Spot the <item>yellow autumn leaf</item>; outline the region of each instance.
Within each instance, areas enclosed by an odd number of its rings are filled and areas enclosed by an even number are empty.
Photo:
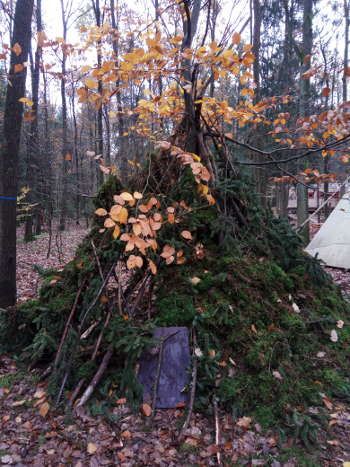
[[[115,226],[115,222],[110,218],[107,218],[104,222],[104,227],[109,228],[113,228]]]
[[[113,198],[115,202],[121,205],[124,205],[125,204],[125,200],[119,195],[114,195]]]
[[[174,224],[175,222],[175,218],[174,214],[168,214],[168,221],[170,224]]]
[[[96,444],[89,442],[87,447],[87,451],[89,454],[93,454],[97,451],[97,447]]]
[[[23,97],[19,99],[19,102],[22,102],[31,107],[32,106],[34,105],[34,102],[29,99],[25,97]]]
[[[130,255],[127,261],[127,267],[129,270],[137,268],[141,268],[143,264],[143,260],[142,257],[134,255]]]
[[[130,193],[126,192],[124,192],[120,194],[120,197],[126,201],[133,201],[133,197]]]
[[[122,207],[118,216],[118,220],[117,221],[122,224],[126,224],[127,222],[128,216],[128,212],[126,208]]]
[[[181,236],[186,239],[188,240],[192,240],[192,236],[191,232],[190,232],[186,230],[185,230],[181,232]]]
[[[151,260],[149,258],[149,266],[152,273],[153,274],[155,275],[157,272],[157,267],[155,263]]]
[[[142,233],[142,229],[140,224],[138,223],[134,223],[132,227],[133,231],[133,233],[137,236],[138,236]]]
[[[130,160],[126,161],[132,166],[136,167],[140,167],[140,163]],[[128,134],[129,133],[125,133],[124,135],[123,133],[123,136],[127,136]]]
[[[22,64],[16,64],[14,67],[14,72],[17,72],[15,73],[22,71],[24,69],[24,65]]]
[[[160,256],[166,259],[170,257],[175,254],[175,250],[172,246],[168,245],[165,245],[162,252]]]
[[[146,213],[151,209],[151,205],[150,207],[147,205],[142,204],[138,206],[138,208],[141,212]]]
[[[121,230],[119,226],[120,225],[116,225],[113,232],[113,238],[115,239],[119,237]]]
[[[35,393],[33,397],[37,399],[40,399],[44,397],[45,395],[46,397],[46,392],[42,390],[38,389]]]
[[[111,207],[109,214],[112,219],[117,222],[118,222],[119,217],[118,217],[120,212],[122,208],[122,206],[118,204]]]
[[[90,89],[97,89],[98,87],[98,83],[94,80],[90,78],[86,78],[84,81],[86,87],[88,87]]]
[[[239,33],[235,32],[232,37],[232,43],[237,45],[238,44],[241,42],[241,37]]]
[[[47,414],[49,410],[50,406],[48,402],[46,402],[40,406],[39,412],[42,417],[46,417]]]
[[[145,403],[141,405],[141,410],[143,414],[144,415],[148,417],[152,414],[152,410],[149,404]]]
[[[208,194],[209,190],[209,187],[206,185],[202,184],[198,184],[197,188],[199,192],[204,194],[204,195]]]
[[[190,281],[193,285],[197,285],[200,281],[201,283],[201,279],[195,276],[191,278]]]
[[[107,215],[107,211],[106,210],[102,208],[98,208],[95,212],[96,215],[101,216],[105,216]]]

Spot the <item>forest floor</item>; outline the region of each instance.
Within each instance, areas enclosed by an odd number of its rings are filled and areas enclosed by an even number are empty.
[[[182,443],[177,442],[178,432],[184,421],[185,411],[182,407],[171,410],[158,410],[153,420],[144,413],[134,414],[126,407],[123,400],[116,401],[113,410],[113,422],[104,417],[92,416],[83,409],[73,415],[53,406],[47,399],[45,383],[39,383],[34,372],[29,372],[22,368],[20,363],[8,356],[0,355],[0,464],[18,466],[57,466],[94,467],[119,465],[126,466],[203,466],[218,465],[218,459],[226,466],[253,466],[262,465],[275,467],[314,466],[350,466],[350,408],[339,402],[330,401],[325,409],[329,426],[319,434],[318,441],[307,450],[303,445],[292,438],[282,440],[277,433],[263,430],[258,423],[246,416],[234,421],[231,416],[223,414],[219,415],[220,443],[215,442],[215,420],[195,413]],[[74,227],[63,233],[61,240],[53,238],[51,255],[47,260],[48,236],[43,235],[30,243],[18,242],[18,268],[19,298],[21,302],[32,298],[36,295],[40,281],[38,273],[33,269],[33,265],[45,268],[60,267],[73,256],[76,247],[86,232],[82,229]],[[350,273],[344,273],[338,270],[328,270],[348,295],[350,291]]]

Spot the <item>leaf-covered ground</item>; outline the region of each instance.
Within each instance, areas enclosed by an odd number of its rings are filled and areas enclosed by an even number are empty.
[[[90,415],[83,409],[73,416],[51,407],[46,398],[46,388],[29,375],[25,375],[11,358],[0,356],[0,460],[3,465],[28,466],[100,466],[104,465],[143,466],[198,466],[217,465],[217,452],[221,453],[225,465],[270,465],[274,467],[315,466],[340,466],[350,459],[350,444],[349,440],[350,414],[344,406],[330,402],[328,407],[329,431],[314,449],[314,453],[304,453],[301,445],[296,445],[293,439],[287,439],[281,443],[276,433],[262,431],[260,426],[246,416],[234,421],[226,414],[219,417],[221,440],[219,446],[215,442],[215,424],[213,419],[207,419],[197,414],[193,415],[191,424],[182,443],[177,443],[177,436],[184,417],[184,409],[159,410],[152,422],[142,413],[133,413],[123,405],[123,400],[117,401],[113,410],[114,422],[107,422],[105,418]]]
[[[69,230],[60,234],[54,231],[51,241],[51,249],[49,259],[47,256],[49,245],[49,235],[45,233],[35,239],[35,241],[27,243],[23,241],[23,234],[22,229],[18,229],[17,236],[19,240],[17,243],[17,285],[18,301],[23,302],[31,299],[35,297],[39,288],[40,282],[39,274],[35,269],[36,266],[44,269],[54,269],[62,267],[68,261],[73,258],[75,250],[80,242],[86,234],[87,230],[81,227],[75,225],[69,228]]]
[[[283,439],[276,433],[263,431],[259,425],[246,416],[234,421],[230,415],[219,414],[219,422],[221,436],[220,445],[215,444],[215,420],[195,414],[183,442],[177,443],[178,432],[184,420],[184,408],[158,411],[153,421],[142,412],[132,413],[120,400],[115,402],[113,422],[101,417],[91,415],[82,410],[77,414],[64,414],[63,409],[55,409],[46,397],[46,387],[35,379],[35,372],[29,373],[18,367],[14,359],[1,355],[0,361],[0,461],[4,465],[62,466],[66,465],[79,466],[121,465],[128,466],[190,466],[218,465],[218,454],[225,465],[270,465],[274,467],[313,466],[341,466],[350,460],[350,408],[340,402],[325,399],[324,414],[328,421],[328,426],[319,437],[317,444],[310,447],[310,452],[292,438]],[[19,300],[23,301],[35,296],[40,276],[32,269],[34,264],[43,268],[56,267],[71,258],[77,245],[85,234],[84,230],[75,228],[62,234],[62,250],[60,254],[54,241],[52,256],[46,260],[48,237],[42,237],[28,244],[20,242],[18,270],[19,284]],[[350,286],[350,274],[332,270],[332,275],[346,291]],[[310,407],[310,411],[321,410]]]

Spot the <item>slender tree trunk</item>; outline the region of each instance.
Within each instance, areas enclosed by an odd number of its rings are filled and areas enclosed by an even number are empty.
[[[253,47],[252,51],[255,56],[255,60],[253,64],[253,73],[255,86],[255,99],[259,101],[260,95],[260,58],[261,36],[262,12],[262,7],[260,4],[260,0],[253,0],[253,13],[254,17],[253,36]]]
[[[106,135],[105,140],[106,138],[105,151],[105,157],[106,165],[109,166],[111,165],[111,134],[110,121],[108,107],[106,103],[104,106],[104,119],[105,123]]]
[[[51,253],[52,231],[52,223],[54,207],[53,200],[52,188],[53,184],[53,180],[51,162],[52,152],[51,139],[49,125],[48,99],[47,92],[47,82],[46,73],[44,69],[42,70],[43,80],[43,98],[44,104],[43,108],[44,120],[44,148],[46,157],[45,159],[46,163],[45,178],[45,189],[46,203],[45,203],[47,219],[47,226],[49,234],[49,242],[47,254],[48,259]]]
[[[76,214],[76,224],[79,225],[80,213],[80,187],[79,164],[79,154],[78,135],[78,131],[76,114],[75,103],[75,91],[74,84],[72,78],[71,87],[71,93],[72,91],[71,100],[71,107],[73,123],[74,145],[74,153],[75,169],[76,191],[76,204],[75,208]]]
[[[71,156],[68,146],[68,125],[67,112],[66,89],[66,62],[67,56],[64,47],[62,47],[61,86],[62,119],[62,179],[60,213],[59,230],[64,231],[66,227],[67,207],[68,185],[68,173]],[[67,39],[67,19],[63,0],[61,0],[61,14],[62,20],[64,45]]]
[[[260,59],[261,37],[262,11],[262,6],[260,0],[253,0],[252,11],[253,9],[253,47],[252,51],[255,56],[255,60],[253,66],[253,75],[255,86],[255,92],[254,103],[260,100]],[[259,195],[261,205],[265,207],[267,206],[267,190],[269,185],[268,182],[268,171],[263,167],[254,167],[253,172],[256,186],[256,190]],[[254,138],[252,142],[254,146],[259,147],[262,145],[263,133],[261,126],[257,125]],[[258,162],[262,157],[258,155],[253,155],[253,160]]]
[[[31,61],[32,100],[33,101],[32,112],[33,119],[31,123],[29,140],[28,145],[27,168],[27,187],[30,189],[27,200],[31,204],[40,202],[38,185],[42,183],[38,176],[39,172],[40,149],[38,133],[38,110],[39,94],[40,72],[40,64],[42,53],[42,47],[38,36],[38,41],[34,59],[34,64],[32,58]],[[33,211],[33,213],[27,216],[25,226],[25,233],[24,237],[25,241],[31,240],[33,236],[33,219],[35,219],[37,224],[40,223],[40,207],[36,206]],[[36,5],[36,19],[37,31],[38,33],[42,31],[41,7],[41,0],[37,0]]]
[[[15,65],[21,65],[27,61],[31,34],[31,22],[34,0],[17,0],[14,21],[13,34],[11,43],[12,47],[16,44],[20,45],[11,52],[9,80],[7,88],[4,115],[3,143],[0,155],[0,307],[7,307],[15,304],[16,300],[16,199],[18,187],[17,182],[18,156],[23,115],[23,104],[18,100],[25,95],[26,66],[19,71],[15,71]]]
[[[96,147],[97,153],[101,155],[103,160],[104,156],[103,131],[103,106],[100,102],[97,112],[97,128],[96,137],[97,135]],[[96,25],[99,29],[101,26],[101,19],[100,0],[92,0],[92,4],[94,11],[95,15]],[[102,62],[101,49],[101,40],[98,40],[96,48],[97,54],[97,64],[99,70]],[[99,163],[97,166],[97,181],[99,185],[103,182],[103,174],[99,167]],[[102,80],[98,78],[98,93],[101,97],[103,92]]]
[[[305,117],[310,111],[310,93],[311,89],[310,82],[310,78],[303,78],[302,75],[310,66],[310,61],[312,52],[313,34],[312,27],[313,7],[312,0],[303,0],[303,25],[302,58],[300,84],[300,89],[299,112],[301,117]],[[308,216],[308,188],[301,184],[298,184],[297,189],[297,226],[301,225],[306,219]],[[309,224],[307,223],[300,232],[301,235],[304,239],[305,243],[309,243]]]
[[[348,0],[344,0],[344,13],[345,21],[344,42],[344,68],[348,68],[348,58],[349,38],[349,25],[350,21],[349,14],[349,4]],[[343,73],[343,102],[347,102],[347,73]]]
[[[312,25],[313,11],[312,4],[312,0],[303,0],[303,25],[302,29],[303,33],[302,48],[302,54],[301,75],[304,73],[310,68],[310,63],[312,51],[313,37]],[[300,79],[300,102],[299,106],[300,116],[304,117],[309,114],[310,110],[310,97],[311,99],[310,90],[311,92],[310,78],[304,78],[301,76]]]
[[[118,152],[119,166],[121,174],[125,174],[128,170],[127,157],[125,149],[126,146],[124,133],[125,131],[124,119],[123,114],[122,97],[119,77],[115,83],[118,117]],[[119,24],[119,12],[116,19],[116,9],[115,0],[110,0],[111,17],[111,21],[112,27],[116,36],[112,43],[115,61],[118,68],[119,64],[119,30],[118,32]]]

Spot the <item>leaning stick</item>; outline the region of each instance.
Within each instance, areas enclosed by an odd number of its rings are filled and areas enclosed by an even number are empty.
[[[214,396],[213,403],[214,412],[215,424],[215,443],[218,447],[219,446],[221,441],[220,428],[219,418],[218,413],[218,405],[216,400]],[[221,452],[219,451],[216,453],[218,465],[220,466],[222,465]]]
[[[81,293],[86,281],[86,279],[85,279],[80,286],[76,295],[70,314],[66,323],[64,331],[62,335],[61,339],[56,355],[54,363],[54,368],[56,368],[58,364],[62,349],[66,338],[68,333],[68,330],[72,320],[77,307],[78,303]]]
[[[117,262],[114,262],[111,267],[102,283],[100,288],[94,299],[84,314],[84,315],[81,321],[80,328],[81,329],[84,323],[86,318],[89,313],[93,308],[97,302],[101,295],[115,267],[116,263]]]
[[[78,404],[77,403],[77,407],[80,407],[84,405],[88,400],[94,391],[102,376],[105,371],[112,356],[113,352],[113,348],[112,344],[110,344],[104,356],[100,365],[91,382],[84,392]]]
[[[91,238],[91,243],[93,250],[96,261],[98,268],[100,276],[103,282],[104,279],[101,265],[97,252],[96,247],[93,240]]]
[[[195,351],[197,343],[196,338],[195,332],[193,329],[193,345],[194,349],[193,354],[193,363],[192,376],[191,389],[189,406],[187,416],[185,421],[181,429],[178,439],[179,442],[182,442],[183,439],[190,422],[193,410],[195,395],[196,391],[197,371],[197,361]]]
[[[106,319],[101,330],[96,343],[93,354],[92,355],[91,360],[94,360],[96,357],[102,340],[103,334],[104,331],[108,324],[111,317],[111,312],[109,311],[107,315]]]
[[[111,316],[111,312],[110,311],[107,315],[105,322],[102,329],[101,330],[95,345],[93,353],[90,360],[94,361],[96,357],[101,343],[104,330],[107,326],[109,322]],[[79,394],[86,380],[86,377],[82,377],[79,381],[72,394],[70,398],[69,405],[70,406],[72,406],[75,400]]]

